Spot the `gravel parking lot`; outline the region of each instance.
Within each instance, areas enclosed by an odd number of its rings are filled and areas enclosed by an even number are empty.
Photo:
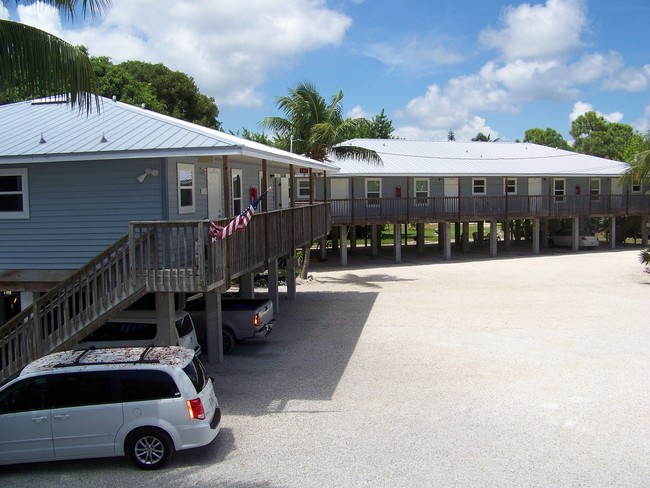
[[[638,262],[639,249],[572,252],[555,250],[540,256],[510,254],[496,259],[479,256],[460,257],[450,261],[404,257],[401,265],[351,256],[348,268],[339,268],[334,257],[324,264],[313,261],[311,279],[299,285],[297,301],[282,300],[277,326],[267,340],[239,345],[221,366],[211,367],[224,414],[220,436],[207,448],[176,453],[167,469],[153,473],[137,471],[123,458],[2,467],[0,486],[17,486],[299,487],[420,486],[425,487],[650,486],[650,276]]]

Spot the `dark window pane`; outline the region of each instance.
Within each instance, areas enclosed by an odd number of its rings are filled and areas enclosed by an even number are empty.
[[[202,364],[198,358],[194,357],[191,363],[188,364],[183,370],[187,375],[196,389],[197,393],[200,393],[203,389],[205,385],[208,380],[207,374]]]
[[[8,176],[0,176],[0,192],[22,192],[22,177],[19,175],[10,175]]]
[[[114,395],[111,386],[111,374],[107,372],[81,372],[56,375],[56,383],[57,381],[56,393],[55,408],[72,407],[90,405],[105,404],[118,402],[121,400]]]
[[[181,201],[180,204],[183,207],[188,206],[192,206],[193,204],[193,197],[192,190],[190,189],[181,189],[180,194]]]
[[[180,393],[173,378],[163,371],[149,370],[135,370],[131,371],[123,371],[119,373],[119,378],[122,395],[122,401],[126,402],[143,401],[167,398],[179,397]]]
[[[0,194],[0,212],[23,212],[23,196],[20,194],[10,195],[6,195]]]
[[[151,323],[127,322],[108,322],[85,338],[82,342],[107,341],[127,341],[150,340],[154,339],[157,331],[156,324]]]
[[[31,378],[16,383],[1,393],[0,394],[0,414],[16,412],[49,409],[51,406],[51,400],[49,390],[49,383],[48,376]]]

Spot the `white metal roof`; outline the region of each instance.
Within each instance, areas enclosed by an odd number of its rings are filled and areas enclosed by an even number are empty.
[[[71,108],[69,104],[51,99],[45,99],[15,103],[0,106],[0,164],[58,161],[153,157],[230,155],[248,157],[332,172],[339,171],[333,163],[317,161],[258,143],[130,105],[101,97],[101,111],[88,114]]]
[[[603,177],[616,177],[624,173],[628,168],[628,164],[606,159],[529,143],[433,141],[416,141],[397,139],[354,139],[341,144],[362,147],[376,151],[382,159],[382,163],[378,165],[370,163],[331,157],[332,161],[342,169],[337,176],[509,176],[563,176],[567,175]]]

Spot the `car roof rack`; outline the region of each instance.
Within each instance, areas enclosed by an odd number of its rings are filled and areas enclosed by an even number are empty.
[[[99,349],[109,349],[107,348],[97,348],[94,346],[90,346],[89,348],[82,350],[80,354],[71,362],[67,363],[59,363],[53,366],[56,368],[75,366],[102,365],[119,364],[157,364],[161,362],[157,359],[147,359],[147,355],[151,352],[155,345],[151,344],[145,347],[138,359],[109,361],[103,361],[81,362],[82,359],[88,352]],[[116,349],[115,347],[110,349]]]

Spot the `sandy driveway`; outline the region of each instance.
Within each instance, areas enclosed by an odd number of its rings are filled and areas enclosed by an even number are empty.
[[[223,428],[216,442],[204,449],[177,453],[168,469],[155,473],[135,472],[125,460],[86,461],[2,468],[0,479],[2,486],[229,486],[247,487],[356,486],[516,486],[650,486],[650,275],[643,272],[635,251],[560,252],[534,257],[442,261],[406,260],[399,266],[386,261],[351,261],[349,268],[338,268],[335,261],[313,264],[312,280],[299,286],[297,301],[282,300],[278,325],[266,341],[239,345],[223,364],[212,369],[224,411]]]

